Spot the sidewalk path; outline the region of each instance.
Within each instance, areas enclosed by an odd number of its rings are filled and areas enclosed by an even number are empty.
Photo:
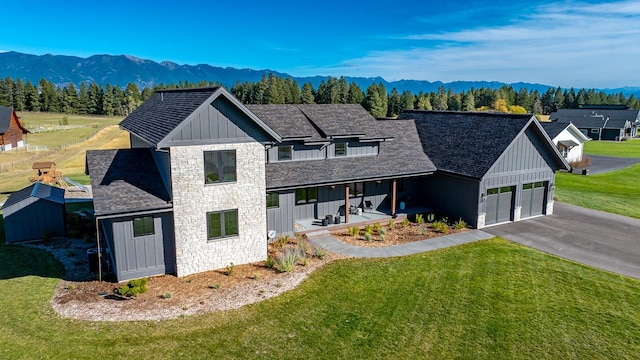
[[[345,243],[330,235],[328,231],[325,230],[307,234],[310,242],[330,252],[358,258],[377,258],[410,255],[481,240],[492,238],[495,236],[480,230],[474,230],[430,239],[403,244],[384,247],[363,247],[350,245]]]

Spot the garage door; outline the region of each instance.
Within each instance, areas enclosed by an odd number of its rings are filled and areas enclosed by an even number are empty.
[[[488,225],[503,222],[511,221],[511,217],[513,205],[513,187],[501,187],[498,188],[487,189],[485,225]]]
[[[546,187],[544,182],[531,183],[523,184],[522,191],[522,199],[521,218],[525,218],[544,214]]]

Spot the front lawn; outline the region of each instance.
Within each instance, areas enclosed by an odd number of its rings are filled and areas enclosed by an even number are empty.
[[[297,289],[272,299],[236,310],[156,322],[100,323],[60,319],[51,309],[49,302],[62,271],[44,252],[13,246],[0,246],[0,357],[13,359],[52,358],[129,358],[133,359],[194,358],[260,358],[283,359],[316,358],[336,359],[367,358],[574,359],[597,358],[635,358],[640,351],[640,281],[579,265],[499,239],[493,239],[433,252],[398,258],[338,261],[316,272]]]
[[[586,176],[567,173],[556,173],[556,181],[555,196],[560,201],[580,206],[618,214],[632,217],[640,218],[640,187],[637,182],[640,177],[640,163],[618,171]]]
[[[610,141],[589,141],[584,144],[584,153],[587,154],[609,156],[617,157],[640,158],[640,139],[629,139],[631,140],[618,142]]]

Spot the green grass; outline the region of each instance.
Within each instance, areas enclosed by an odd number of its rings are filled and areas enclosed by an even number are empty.
[[[74,128],[62,131],[57,131],[36,133],[28,135],[28,143],[31,145],[45,145],[52,150],[62,145],[72,142],[88,138],[100,129],[88,127],[83,127],[81,128]]]
[[[39,112],[16,112],[20,119],[21,124],[28,129],[32,129],[41,127],[59,126],[64,117],[66,117],[69,125],[78,125],[90,127],[101,127],[118,124],[122,119],[122,117],[109,117],[89,115],[74,115],[61,113]]]
[[[589,141],[584,144],[584,153],[587,154],[609,156],[633,158],[640,158],[640,139],[630,139],[632,140],[618,142],[608,141]]]
[[[301,358],[352,359],[404,358],[535,359],[637,358],[640,348],[640,281],[588,268],[499,239],[494,239],[429,253],[399,258],[339,261],[316,272],[298,288],[275,298],[236,310],[155,322],[99,323],[61,319],[52,312],[49,302],[61,271],[46,253],[19,247],[0,246],[0,357],[15,359],[50,358],[133,358],[137,359],[192,358],[256,358],[297,359]]]
[[[555,195],[559,201],[565,202],[580,206],[637,218],[640,218],[640,186],[637,185],[640,178],[640,163],[630,167],[617,171],[600,174],[585,176],[567,173],[557,173]]]

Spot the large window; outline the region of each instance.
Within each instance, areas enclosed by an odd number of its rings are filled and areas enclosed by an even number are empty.
[[[279,146],[278,149],[278,161],[287,161],[292,160],[292,146]]]
[[[359,197],[363,195],[364,191],[364,183],[360,182],[356,183],[353,183],[349,184],[349,196],[352,197]]]
[[[310,188],[296,189],[296,205],[301,204],[316,202],[318,201],[318,191],[317,187],[314,187]]]
[[[154,223],[154,219],[150,216],[145,217],[133,218],[133,229],[134,237],[137,237],[155,234]]]
[[[337,157],[342,156],[346,156],[347,154],[347,143],[341,142],[343,143],[335,143],[335,156]]]
[[[211,212],[207,213],[207,236],[209,240],[233,236],[237,236],[239,232],[238,227],[238,211],[237,210],[230,210],[218,212]]]
[[[267,209],[268,208],[278,208],[279,206],[279,194],[277,193],[267,193],[266,202]]]
[[[204,151],[205,184],[224,182],[232,182],[236,181],[236,150],[225,150],[221,151]]]

